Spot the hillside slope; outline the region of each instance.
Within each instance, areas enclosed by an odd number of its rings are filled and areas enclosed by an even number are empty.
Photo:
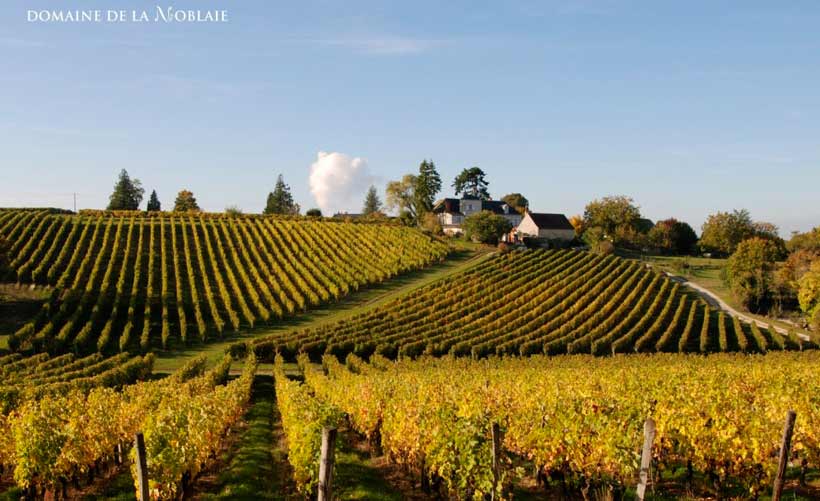
[[[76,216],[29,210],[0,210],[0,232],[9,242],[11,266],[17,282],[51,285],[54,291],[38,317],[9,338],[10,347],[55,351],[70,348],[81,352],[168,346],[195,338],[204,340],[224,332],[280,319],[324,302],[333,301],[364,285],[380,282],[445,257],[448,248],[415,230],[393,225],[210,215],[118,213],[102,212]]]
[[[470,269],[396,299],[380,307],[345,320],[312,329],[293,331],[255,340],[254,345],[258,354],[268,359],[277,351],[290,359],[300,352],[306,352],[316,359],[325,351],[341,356],[351,353],[366,357],[375,352],[388,357],[450,354],[460,356],[516,355],[578,353],[606,354],[636,352],[691,352],[736,351],[758,352],[801,348],[800,340],[783,336],[710,310],[707,304],[665,276],[633,261],[575,251],[521,251],[493,256]],[[231,347],[237,355],[246,351],[243,344]]]

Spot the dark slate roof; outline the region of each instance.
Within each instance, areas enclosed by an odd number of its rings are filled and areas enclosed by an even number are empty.
[[[507,215],[518,214],[513,208],[508,206],[505,202],[501,201],[494,201],[482,201],[482,210],[488,210],[496,214],[503,215]],[[507,206],[507,210],[505,213],[504,207]]]
[[[574,228],[564,214],[535,213],[528,213],[539,229],[574,230]]]
[[[460,200],[452,198],[444,198],[446,199],[439,200],[434,206],[433,213],[443,213],[460,214]]]
[[[449,198],[441,199],[434,204],[433,213],[442,213],[461,214],[460,207],[461,200],[479,200],[475,198],[465,196],[463,199]],[[481,203],[481,209],[490,211],[496,214],[505,215],[518,214],[513,208],[508,206],[507,212],[505,212],[504,207],[506,203],[502,201],[484,200]]]

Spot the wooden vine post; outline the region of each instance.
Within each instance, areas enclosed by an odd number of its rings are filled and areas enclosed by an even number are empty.
[[[641,456],[641,460],[639,480],[636,491],[638,501],[644,501],[646,489],[650,479],[650,470],[652,455],[652,447],[656,432],[655,423],[652,418],[648,418],[644,424],[644,439]]]
[[[138,432],[135,436],[136,464],[138,483],[138,497],[139,501],[147,501],[150,499],[149,494],[149,488],[147,462],[144,437],[142,432]]]
[[[332,485],[334,461],[335,445],[337,434],[337,429],[324,427],[322,433],[321,452],[319,474],[318,501],[332,501]]]
[[[503,436],[498,423],[492,423],[492,462],[493,484],[493,489],[491,497],[491,501],[496,501],[499,497],[498,493],[501,474],[501,459]]]
[[[796,417],[796,412],[790,409],[787,413],[782,438],[779,456],[778,469],[775,477],[772,497],[772,501],[780,501],[785,480],[785,473],[789,458],[791,445],[791,440],[794,428]]]

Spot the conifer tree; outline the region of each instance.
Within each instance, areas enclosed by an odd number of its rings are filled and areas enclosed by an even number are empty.
[[[362,211],[364,215],[371,215],[376,213],[380,211],[382,207],[382,203],[379,197],[375,186],[371,186],[368,191],[365,199],[363,209]]]
[[[264,210],[264,214],[299,214],[299,205],[294,202],[289,186],[285,183],[281,174],[279,174],[274,191],[268,194],[266,206]]]
[[[482,200],[490,200],[490,195],[487,189],[488,183],[485,178],[486,174],[478,167],[472,167],[462,171],[455,179],[452,185],[457,196],[460,194]]]
[[[416,214],[420,218],[422,214],[432,211],[435,197],[441,189],[441,179],[432,160],[429,161],[425,159],[419,166],[419,173],[416,178],[414,194]]]
[[[144,192],[141,183],[138,179],[131,179],[126,170],[124,168],[120,173],[113,192],[110,196],[109,201],[108,210],[138,210],[140,204],[142,200]]]
[[[146,210],[149,212],[160,211],[161,209],[161,204],[158,198],[156,191],[152,190],[151,194],[148,201]]]

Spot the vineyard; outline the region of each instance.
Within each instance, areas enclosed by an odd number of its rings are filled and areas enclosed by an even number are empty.
[[[50,496],[67,499],[71,488],[79,489],[81,482],[93,482],[95,476],[123,467],[135,433],[144,433],[147,454],[151,458],[149,472],[151,497],[157,499],[173,498],[209,463],[229,429],[242,416],[250,395],[250,386],[256,370],[255,357],[249,358],[240,377],[227,382],[231,361],[229,357],[207,372],[205,357],[194,359],[172,376],[154,381],[144,381],[151,373],[153,354],[129,359],[126,354],[103,359],[98,354],[76,360],[72,354],[52,357],[42,354],[26,358],[11,354],[0,358],[0,371],[3,375],[4,410],[0,417],[0,473],[11,471],[15,482],[27,498]]]
[[[8,339],[13,350],[88,353],[169,348],[261,324],[268,324],[326,302],[334,301],[365,285],[381,282],[403,272],[420,268],[447,256],[447,247],[412,229],[388,224],[369,224],[214,215],[158,214],[150,216],[111,212],[89,212],[79,216],[56,214],[46,210],[0,210],[0,235],[7,239],[13,278],[20,284],[49,285],[53,290],[39,315]]]
[[[492,492],[501,499],[514,481],[535,476],[541,485],[553,484],[578,494],[605,491],[620,497],[637,478],[645,418],[652,417],[658,430],[651,458],[654,478],[680,471],[689,490],[709,495],[755,498],[772,486],[784,417],[790,408],[798,413],[792,441],[792,461],[806,468],[820,466],[820,392],[816,383],[820,374],[820,352],[757,355],[723,354],[707,357],[673,354],[620,356],[599,359],[587,356],[513,358],[481,360],[446,358],[392,362],[376,354],[369,363],[351,354],[344,365],[328,354],[319,367],[301,355],[305,384],[285,378],[280,356],[275,371],[279,405],[289,447],[294,479],[304,492],[311,492],[317,481],[321,427],[343,425],[367,439],[372,451],[412,471],[428,494],[480,500]],[[500,430],[500,469],[492,469],[492,425]]]
[[[174,358],[176,349],[261,325],[273,325],[366,287],[447,258],[450,247],[418,231],[398,225],[212,214],[88,212],[77,215],[48,210],[0,210],[0,233],[8,248],[10,276],[2,278],[45,295],[8,339],[9,349],[0,351],[0,491],[15,487],[27,499],[71,499],[84,489],[129,473],[138,494],[144,485],[151,500],[189,497],[203,473],[212,474],[222,452],[235,446],[250,408],[268,409],[260,423],[262,448],[285,447],[277,477],[292,479],[286,487],[294,497],[316,498],[332,465],[325,456],[330,429],[339,431],[412,479],[409,488],[425,498],[508,499],[523,482],[539,496],[624,498],[639,474],[644,420],[653,418],[658,436],[651,451],[653,481],[661,492],[669,478],[676,479],[675,495],[759,497],[775,478],[781,426],[787,410],[797,411],[791,459],[802,477],[820,467],[819,353],[811,340],[745,322],[711,307],[686,287],[638,261],[569,250],[518,250],[486,254],[443,277],[417,284],[341,316],[292,331],[282,325],[250,341],[235,342],[214,366],[207,355],[192,358],[167,378],[152,373],[156,354]],[[256,376],[257,360],[274,362],[273,376]],[[234,359],[245,360],[240,376],[229,376]],[[257,395],[251,386],[266,384],[271,394]]]
[[[326,352],[342,357],[352,353],[365,359],[375,354],[390,358],[451,355],[478,358],[494,355],[579,354],[610,355],[620,353],[689,352],[745,352],[752,353],[809,348],[814,345],[794,335],[785,336],[770,328],[762,328],[712,310],[704,301],[684,291],[681,285],[637,262],[576,251],[531,251],[498,254],[466,271],[412,292],[380,307],[317,328],[293,331],[256,339],[251,343],[258,356],[272,360],[276,352],[292,360],[300,353],[307,353],[316,361]],[[230,348],[239,357],[247,351],[249,343],[237,343]]]

